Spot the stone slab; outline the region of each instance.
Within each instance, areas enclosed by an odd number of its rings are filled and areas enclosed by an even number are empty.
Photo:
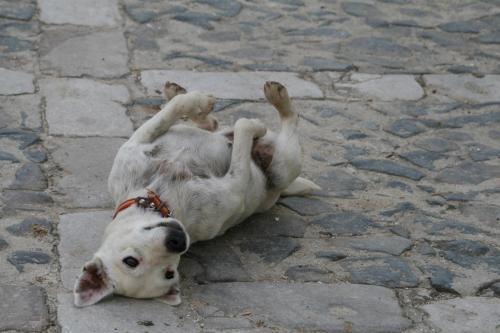
[[[425,75],[424,78],[427,86],[431,89],[435,89],[438,93],[461,101],[477,103],[494,102],[500,102],[500,75],[486,75],[481,78],[465,74],[463,75]]]
[[[117,136],[128,137],[133,131],[131,122],[127,116],[125,107],[121,105],[129,100],[129,93],[124,85],[110,85],[87,79],[44,79],[40,81],[41,94],[46,98],[46,111],[50,134],[54,135],[77,136],[101,136],[110,137]]]
[[[48,324],[49,319],[48,310],[45,301],[45,296],[43,291],[40,287],[30,286],[0,285],[0,331],[10,330],[21,331],[42,331]]]
[[[90,26],[115,26],[121,21],[118,5],[118,0],[80,0],[76,1],[60,0],[39,0],[38,5],[40,9],[40,18],[43,22],[51,24],[68,24]]]
[[[83,308],[76,308],[73,304],[73,296],[69,293],[61,293],[58,297],[58,313],[57,317],[62,333],[89,333],[112,332],[145,333],[143,332],[156,333],[162,333],[166,332],[173,333],[195,333],[200,332],[199,326],[194,323],[192,319],[188,317],[183,320],[182,314],[175,314],[176,309],[166,304],[153,300],[138,300],[116,297],[102,301],[96,305]]]
[[[218,98],[242,100],[259,100],[264,99],[263,86],[266,81],[278,81],[285,85],[291,97],[302,98],[310,97],[313,98],[319,98],[323,97],[323,93],[314,83],[301,79],[296,73],[273,72],[199,72],[176,70],[147,70],[141,72],[141,83],[146,88],[149,95],[156,95],[155,90],[161,90],[166,81],[174,82],[181,85],[189,91],[202,91],[213,95]]]
[[[40,95],[36,94],[25,94],[27,95],[7,96],[0,96],[0,123],[2,127],[4,126],[12,128],[23,128],[36,129],[41,128]]]
[[[127,60],[128,62],[128,53],[125,39],[122,32],[117,31],[102,32],[71,38],[54,47],[48,54],[41,58],[41,69],[45,71],[55,71],[61,76],[75,76],[88,75],[101,78],[118,77],[128,73]]]
[[[60,242],[58,247],[58,251],[60,255],[61,277],[63,287],[71,291],[76,279],[79,275],[85,262],[91,259],[93,255],[100,245],[103,233],[107,225],[111,221],[112,215],[112,210],[106,210],[104,211],[94,211],[66,214],[60,215],[60,221],[58,225],[58,233],[60,237]]]
[[[69,207],[112,207],[112,203],[107,188],[107,179],[116,153],[125,140],[116,138],[57,138],[52,142],[57,146],[52,153],[54,160],[63,170],[62,176],[55,178],[55,185],[58,190],[66,196],[63,205]]]
[[[393,101],[397,100],[412,101],[418,100],[424,96],[424,91],[412,75],[386,75],[358,74],[356,73],[351,76],[352,83],[342,83],[336,84],[337,87],[342,88],[349,88],[364,98],[373,98],[384,101]]]
[[[385,332],[400,332],[412,324],[403,315],[393,291],[384,287],[344,284],[329,285],[313,283],[288,283],[257,282],[253,283],[221,283],[195,286],[190,296],[191,300],[205,302],[215,309],[219,310],[226,316],[236,316],[244,312],[251,312],[253,320],[261,320],[268,325],[274,325],[284,327],[291,331],[300,331],[304,329],[308,331],[335,332],[346,331],[346,325],[350,327],[352,332],[364,332],[368,333]]]
[[[463,298],[458,298],[437,302],[425,305],[421,308],[427,312],[429,316],[427,321],[435,328],[444,333],[467,333],[471,332],[480,333],[492,333],[500,331],[500,299],[496,298],[476,297],[467,297]]]
[[[19,71],[14,71],[3,68],[0,68],[0,95],[11,95],[27,93],[34,93],[35,89],[33,82],[34,76],[31,74]]]

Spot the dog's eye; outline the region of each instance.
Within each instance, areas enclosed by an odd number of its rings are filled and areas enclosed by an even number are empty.
[[[168,279],[170,279],[174,278],[175,272],[173,271],[167,270],[165,274],[165,278]]]
[[[130,256],[127,257],[123,259],[123,263],[124,263],[128,266],[132,268],[134,268],[138,266],[139,265],[139,261],[136,259]]]

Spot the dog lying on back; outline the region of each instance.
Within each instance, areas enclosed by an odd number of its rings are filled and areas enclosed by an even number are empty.
[[[177,269],[181,256],[193,242],[211,239],[222,234],[229,228],[243,221],[252,214],[265,211],[274,205],[281,195],[300,195],[318,189],[317,185],[298,176],[301,171],[301,154],[297,129],[298,115],[292,105],[285,87],[278,82],[265,82],[264,93],[267,99],[278,111],[281,121],[280,133],[269,132],[260,120],[239,118],[232,129],[217,131],[217,120],[210,114],[216,101],[213,97],[195,92],[187,92],[180,86],[167,82],[164,93],[169,101],[164,108],[140,127],[118,151],[108,181],[109,190],[117,206],[112,222],[107,226],[102,244],[90,261],[85,264],[81,276],[77,279],[74,290],[75,306],[89,306],[114,293],[136,298],[157,298],[171,305],[180,305],[179,275]],[[177,120],[188,117],[197,126],[175,125]]]

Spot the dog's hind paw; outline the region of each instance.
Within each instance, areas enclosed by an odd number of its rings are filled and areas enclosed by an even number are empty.
[[[234,129],[235,127],[235,132],[239,131],[243,131],[248,133],[252,133],[254,139],[255,138],[259,138],[265,135],[267,131],[267,129],[265,125],[260,120],[256,119],[253,119],[239,118],[235,124]]]

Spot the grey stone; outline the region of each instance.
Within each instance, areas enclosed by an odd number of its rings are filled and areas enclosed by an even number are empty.
[[[199,35],[202,40],[206,40],[212,42],[219,42],[236,41],[240,40],[241,34],[240,32],[236,31],[213,31],[209,32],[206,32],[202,34]]]
[[[343,2],[342,5],[342,9],[348,14],[354,16],[367,17],[380,16],[381,12],[373,5],[365,3],[357,2]]]
[[[256,254],[263,258],[266,263],[276,263],[280,262],[294,253],[300,248],[299,242],[294,238],[276,237],[274,238],[248,239],[242,241],[239,248],[244,252],[251,252]]]
[[[439,25],[439,28],[445,31],[453,33],[479,33],[484,26],[481,22],[473,20],[470,20],[466,21],[458,21],[450,22],[443,24]]]
[[[430,282],[432,287],[441,292],[449,292],[456,293],[452,286],[453,282],[454,274],[447,269],[440,266],[432,265],[426,265],[422,267],[422,268],[425,273],[429,275]]]
[[[337,60],[315,57],[305,57],[302,64],[309,67],[314,71],[348,71],[354,69],[354,67],[352,63],[336,61]]]
[[[490,288],[494,293],[494,295],[498,297],[499,295],[500,297],[500,282],[499,282],[492,284],[490,287]]]
[[[303,6],[304,4],[305,3],[301,0],[270,0],[273,2],[284,4],[290,5],[293,6]]]
[[[342,193],[350,193],[353,191],[364,190],[367,186],[366,182],[350,174],[343,170],[339,169],[333,169],[320,174],[315,180],[319,186],[321,186],[323,190],[331,192]]]
[[[79,275],[85,262],[91,259],[94,253],[100,245],[105,228],[112,218],[112,211],[92,211],[90,212],[83,212],[59,215],[58,233],[60,237],[60,241],[58,245],[58,253],[60,254],[61,276],[63,287],[71,291],[76,279]]]
[[[484,34],[479,36],[477,39],[480,43],[487,44],[500,44],[500,32],[493,32],[495,33]]]
[[[456,74],[476,73],[478,72],[478,68],[474,66],[456,65],[457,66],[452,66],[447,69],[448,71],[448,72]]]
[[[500,101],[500,75],[486,75],[480,78],[470,75],[424,75],[424,79],[428,87],[436,89],[438,93],[455,99],[461,101],[467,101],[477,103],[491,102]]]
[[[349,161],[354,159],[359,156],[363,156],[368,155],[369,151],[366,147],[362,147],[353,145],[345,145],[343,148],[345,149],[344,158]]]
[[[364,233],[369,227],[373,225],[373,221],[366,216],[358,213],[350,212],[336,212],[338,213],[329,214],[325,216],[313,219],[312,224],[318,225],[328,233],[332,235],[359,235]]]
[[[420,254],[426,256],[433,256],[437,253],[436,252],[426,241],[421,241],[423,242],[419,242],[415,247],[415,250]]]
[[[204,330],[215,330],[215,332],[219,332],[221,330],[242,329],[249,328],[253,328],[253,324],[247,319],[243,318],[237,318],[215,317],[210,317],[203,320],[204,327],[203,325]]]
[[[0,7],[3,9],[0,13],[0,17],[12,19],[25,20],[30,20],[34,15],[36,11],[36,4],[32,1],[10,1],[2,0],[0,3]]]
[[[341,88],[349,88],[351,89],[364,98],[372,98],[384,101],[392,101],[403,100],[414,101],[418,100],[424,96],[424,92],[422,88],[411,75],[385,75],[363,74],[356,73],[351,75],[352,83],[339,83],[335,85]]]
[[[4,151],[0,151],[0,160],[3,161],[8,161],[16,163],[20,162],[19,159],[18,159],[12,154]]]
[[[442,137],[452,141],[461,141],[459,142],[469,141],[473,140],[473,138],[470,134],[462,132],[454,131],[446,131],[448,132],[443,132],[441,135]]]
[[[38,5],[40,9],[40,18],[43,22],[51,24],[68,24],[90,26],[116,26],[121,21],[118,5],[118,0],[83,0],[75,2],[69,2],[65,0],[39,0]]]
[[[32,234],[37,232],[41,228],[47,232],[50,232],[51,228],[51,224],[50,221],[44,218],[31,217],[26,218],[20,223],[8,226],[6,229],[8,232],[16,236],[22,236]]]
[[[425,131],[425,127],[421,125],[421,123],[417,120],[408,118],[406,119],[399,119],[393,122],[386,128],[384,130],[392,134],[403,138],[407,138],[421,133]]]
[[[5,53],[14,53],[33,50],[35,45],[30,41],[22,39],[12,36],[0,36],[0,45]],[[20,72],[8,73],[9,77],[15,78],[19,81],[17,86],[11,87],[3,87],[3,89],[10,89],[8,91],[31,90],[29,83],[28,73]],[[2,69],[1,73],[6,74],[5,69]],[[1,82],[5,80],[3,77]],[[12,92],[15,93],[21,93],[19,92]]]
[[[491,112],[478,115],[469,115],[454,117],[447,119],[443,120],[440,124],[444,127],[459,128],[465,125],[473,124],[477,124],[481,126],[484,126],[496,123],[500,123],[500,112]]]
[[[399,154],[402,158],[418,166],[425,168],[429,170],[434,170],[434,162],[439,159],[445,157],[438,152],[418,150],[414,150],[416,151],[412,151]]]
[[[235,58],[242,59],[247,59],[256,61],[261,60],[272,58],[275,51],[269,48],[256,45],[255,44],[252,48],[251,44],[250,47],[242,48],[235,50],[223,53],[223,55],[228,56]]]
[[[232,17],[238,15],[242,8],[241,4],[237,2],[229,0],[196,0],[196,2],[208,5],[213,7],[221,11],[224,16]]]
[[[459,232],[467,234],[478,234],[483,232],[475,227],[468,224],[453,220],[448,219],[438,223],[433,223],[429,231],[430,234],[439,235],[447,235],[451,229]]]
[[[234,282],[238,281],[243,282],[252,280],[246,271],[243,269],[241,261],[231,248],[228,243],[220,240],[209,242],[201,242],[192,245],[187,256],[190,257],[194,257],[204,269],[204,274],[195,277],[199,283],[216,282]]]
[[[489,137],[493,139],[500,139],[500,130],[490,130],[488,133]]]
[[[11,330],[20,331],[35,331],[39,332],[44,330],[49,324],[49,316],[46,304],[46,299],[42,288],[35,286],[21,286],[2,284],[0,286],[0,331],[7,331]]]
[[[477,202],[471,202],[466,204],[460,205],[460,212],[469,218],[470,216],[474,217],[485,225],[492,227],[497,227],[500,220],[500,206]]]
[[[107,188],[107,179],[112,166],[114,156],[125,140],[116,138],[82,138],[78,139],[70,138],[53,139],[57,147],[52,154],[54,160],[64,171],[63,175],[55,179],[55,185],[58,190],[66,195],[65,206],[74,207],[110,207],[112,203],[109,196]]]
[[[416,210],[416,208],[414,204],[410,202],[400,202],[402,203],[398,203],[395,207],[388,210],[381,211],[379,215],[390,217],[396,214],[401,213],[411,212]]]
[[[406,260],[395,257],[385,257],[380,258],[352,259],[344,260],[340,265],[349,272],[351,276],[351,282],[354,283],[374,285],[383,286],[391,288],[414,287],[418,285],[418,279]]]
[[[495,166],[489,165],[485,163],[477,162],[464,162],[459,165],[443,169],[435,178],[438,182],[453,184],[479,184],[492,178],[499,177],[500,175],[500,170]]]
[[[48,184],[47,179],[41,169],[37,164],[30,162],[24,164],[21,168],[17,170],[16,175],[15,181],[10,185],[9,189],[24,190],[42,190],[46,189]]]
[[[350,52],[366,52],[366,55],[375,56],[386,56],[409,57],[411,54],[411,50],[390,40],[390,39],[379,37],[359,37],[353,39],[346,44],[346,48],[348,48]]]
[[[315,253],[315,256],[318,258],[330,259],[328,260],[332,261],[338,261],[346,258],[348,256],[344,254],[334,251],[319,251]]]
[[[40,81],[40,90],[46,101],[46,111],[50,134],[62,135],[101,136],[129,136],[132,132],[132,124],[126,115],[126,109],[119,103],[126,103],[129,99],[129,93],[124,85],[110,85],[86,79],[44,79]]]
[[[390,254],[395,255],[400,255],[405,251],[411,248],[411,241],[405,238],[397,236],[373,236],[369,238],[355,238],[348,241],[348,245],[352,248],[360,250],[376,252],[381,252]]]
[[[463,40],[460,38],[455,37],[457,36],[450,36],[450,34],[437,31],[428,30],[420,33],[420,37],[424,39],[429,39],[433,41],[435,43],[443,47],[448,48],[457,48],[463,46]]]
[[[23,149],[39,141],[40,139],[39,135],[33,131],[17,129],[3,128],[0,131],[0,138],[5,137],[13,140],[20,141],[19,149]]]
[[[482,144],[476,143],[469,146],[468,145],[469,153],[469,154],[472,160],[477,161],[483,161],[493,159],[500,157],[500,149],[496,149]]]
[[[179,21],[195,25],[208,30],[212,30],[214,28],[212,23],[220,20],[220,17],[209,13],[197,12],[191,11],[175,15],[172,18]]]
[[[194,59],[205,63],[211,66],[226,68],[232,65],[233,65],[233,63],[229,61],[223,60],[218,58],[201,56],[200,55],[186,54],[179,52],[174,52],[164,56],[163,58],[164,60],[183,59],[181,58],[190,59]]]
[[[266,212],[264,213],[253,215],[240,224],[228,230],[227,234],[229,238],[234,239],[257,238],[261,238],[263,235],[262,231],[265,230],[265,237],[286,237],[299,238],[303,237],[307,226],[306,222],[301,218],[296,215],[279,213]]]
[[[354,166],[359,169],[382,173],[407,178],[414,180],[419,180],[425,176],[422,172],[405,166],[389,160],[383,160],[368,159],[364,160],[356,160],[349,162]]]
[[[401,332],[412,323],[404,317],[392,291],[381,287],[344,284],[327,285],[314,283],[294,283],[256,282],[254,283],[224,283],[196,286],[193,291],[193,297],[219,309],[228,316],[234,316],[250,309],[253,314],[254,318],[260,318],[269,325],[285,327],[287,331],[301,330],[306,328],[311,331],[338,332],[345,330],[346,325],[353,328],[353,331],[362,332],[380,333]],[[378,310],[375,314],[373,310],[375,306]]]
[[[4,240],[4,239],[0,237],[0,251],[8,247],[9,246],[8,242]]]
[[[8,210],[22,209],[26,209],[28,210],[33,209],[33,206],[39,206],[41,205],[46,206],[53,203],[52,198],[48,194],[43,192],[10,190],[12,191],[4,191],[2,195],[2,199]]]
[[[433,328],[438,330],[443,333],[494,332],[498,330],[500,319],[500,299],[496,298],[480,297],[472,297],[448,299],[421,306],[428,315],[427,321]]]
[[[30,161],[37,163],[42,163],[46,161],[47,161],[47,155],[46,151],[43,147],[39,146],[37,147],[31,147],[27,149],[24,150],[23,153]]]
[[[442,139],[437,137],[433,138],[430,138],[421,140],[416,143],[416,147],[417,146],[425,150],[432,152],[440,153],[452,151],[459,149],[459,146],[456,144],[447,140]]]
[[[83,308],[78,308],[73,305],[73,297],[72,293],[60,293],[57,299],[57,317],[61,332],[66,333],[77,333],[100,332],[104,330],[108,332],[151,333],[162,333],[166,332],[177,333],[195,333],[200,332],[200,328],[190,317],[186,318],[184,313],[180,314],[172,307],[156,300],[146,299],[143,300],[120,297],[116,297],[107,301],[101,301],[97,306],[90,306]],[[151,321],[154,325],[146,327],[138,323],[143,324]]]
[[[284,33],[289,36],[326,36],[330,38],[345,38],[351,36],[348,32],[330,27],[312,27],[314,28],[299,29],[293,28],[295,29],[284,29]]]
[[[294,197],[292,196],[283,198],[278,202],[281,204],[288,208],[289,208],[301,215],[306,215],[306,216],[323,214],[324,213],[328,213],[333,211],[333,207],[329,204],[323,201],[315,199],[304,197]]]
[[[48,264],[51,260],[51,256],[45,253],[38,251],[17,251],[10,253],[6,260],[13,265],[19,272],[24,272],[24,265],[29,264]]]
[[[286,270],[285,275],[288,279],[292,281],[305,282],[323,282],[327,283],[331,281],[330,272],[310,265],[300,265],[296,266],[292,266]]]
[[[296,74],[292,73],[270,72],[229,72],[225,73],[213,72],[198,72],[170,70],[149,70],[141,72],[141,84],[146,87],[147,91],[150,95],[154,95],[155,91],[163,87],[166,77],[170,81],[175,82],[184,87],[189,91],[203,91],[211,94],[218,98],[240,100],[255,100],[264,99],[262,88],[265,82],[271,80],[282,82],[286,82],[288,92],[291,97],[323,97],[321,90],[314,84],[299,78]]]
[[[4,68],[0,68],[0,95],[10,95],[28,93],[34,93],[35,89],[33,82],[34,76],[31,74],[19,71],[8,70]]]
[[[457,240],[453,241],[445,241],[439,242],[435,245],[444,252],[441,254],[447,259],[463,267],[472,269],[476,265],[482,264],[488,267],[488,269],[499,274],[500,274],[500,251],[494,248],[491,248],[480,242],[468,240]]]
[[[455,201],[466,202],[472,200],[477,196],[478,192],[474,191],[468,191],[470,192],[463,193],[453,192],[447,193],[443,193],[443,196],[446,200],[451,201]]]
[[[43,71],[55,72],[62,76],[78,76],[87,75],[102,78],[118,77],[130,72],[127,65],[128,57],[128,53],[125,39],[122,32],[115,31],[110,32],[99,32],[83,36],[74,37],[67,40],[52,48],[49,53],[42,57],[40,66]]]
[[[0,128],[5,128],[18,129],[19,131],[31,129],[32,130],[39,130],[42,126],[40,104],[41,100],[39,95],[31,94],[26,95],[6,96],[0,96]]]
[[[387,183],[387,186],[392,188],[396,188],[406,192],[413,193],[413,190],[410,185],[407,184],[399,181],[392,180]]]
[[[125,5],[125,9],[128,15],[135,21],[139,23],[146,23],[150,21],[158,15],[155,11],[149,10],[143,7],[144,6],[130,5]]]
[[[402,226],[397,225],[390,228],[389,229],[391,232],[399,236],[410,239],[410,232]]]
[[[347,130],[342,130],[340,131],[343,136],[346,140],[352,140],[363,139],[368,137],[368,135],[358,130],[346,129]]]

